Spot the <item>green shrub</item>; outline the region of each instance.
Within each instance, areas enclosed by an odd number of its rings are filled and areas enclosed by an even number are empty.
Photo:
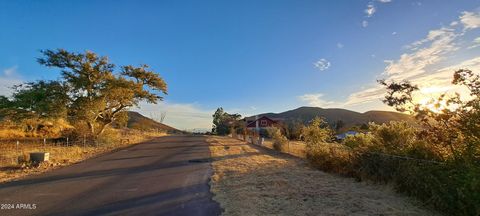
[[[370,133],[365,134],[361,133],[360,133],[353,135],[349,135],[343,140],[343,144],[348,147],[353,148],[363,147],[371,145],[373,142],[374,144],[374,139],[375,137]]]
[[[396,189],[407,194],[429,203],[437,209],[441,210],[451,215],[480,215],[480,168],[463,164],[457,164],[449,162],[444,164],[425,163],[409,161],[402,163],[394,180]]]
[[[344,146],[334,143],[320,143],[312,147],[311,146],[306,155],[307,159],[311,165],[325,171],[337,173],[342,174],[348,176],[355,176],[355,171],[353,167],[354,163],[352,160],[355,158],[352,154],[353,152],[349,149]]]
[[[311,123],[311,124],[303,128],[302,132],[306,145],[306,157],[310,164],[323,170],[353,176],[352,158],[353,159],[352,151],[347,147],[336,143],[332,143],[333,137],[333,131],[328,126],[324,120],[316,117]]]
[[[281,133],[280,129],[279,129],[275,127],[270,127],[272,128],[268,128],[267,132],[268,130],[269,137],[271,137],[273,141],[273,148],[278,151],[282,152],[286,152],[287,151],[288,139]]]
[[[329,128],[327,123],[322,119],[317,117],[318,118],[313,119],[311,123],[307,126],[302,129],[302,135],[306,144],[307,158],[309,153],[314,153],[322,143],[331,142],[333,139],[333,131]]]
[[[365,146],[369,151],[384,152],[384,153],[399,154],[403,155],[406,149],[410,148],[416,144],[417,138],[416,133],[416,129],[412,127],[406,122],[399,122],[393,121],[388,124],[380,124],[382,125],[371,123],[369,125],[369,130],[373,137],[371,145]]]
[[[352,176],[360,180],[367,180],[380,183],[393,183],[396,190],[415,197],[433,207],[450,215],[480,215],[480,166],[469,161],[461,161],[443,157],[442,149],[435,145],[430,145],[428,140],[424,139],[418,129],[414,128],[403,122],[391,122],[387,124],[370,124],[368,133],[355,135],[346,137],[342,144],[324,142],[328,139],[328,131],[318,126],[318,121],[315,127],[311,125],[304,130],[304,136],[307,143],[307,160],[314,166],[325,171],[337,173],[348,176]]]

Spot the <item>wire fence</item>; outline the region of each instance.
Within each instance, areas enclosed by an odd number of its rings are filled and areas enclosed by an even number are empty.
[[[325,147],[332,149],[337,149],[342,151],[346,151],[350,154],[365,154],[371,156],[378,156],[397,160],[414,161],[421,163],[435,164],[439,165],[441,164],[445,164],[444,162],[424,159],[416,158],[400,155],[395,155],[378,152],[368,152],[355,150],[347,146],[336,143],[325,143]],[[232,135],[232,137],[241,140],[245,141],[249,143],[267,148],[274,150],[273,146],[274,140],[267,138],[258,136],[246,135]],[[306,158],[306,144],[302,141],[294,141],[288,140],[286,148],[285,153],[302,158]]]
[[[37,151],[46,151],[53,148],[66,148],[75,146],[83,148],[91,147],[95,147],[101,145],[98,141],[94,139],[87,136],[82,137],[74,139],[70,137],[48,138],[29,138],[7,139],[0,140],[0,166],[5,165],[13,164],[17,163],[18,157],[30,152]]]
[[[96,145],[95,140],[91,138],[87,138],[87,135],[81,138],[73,139],[69,137],[51,138],[26,138],[16,139],[0,140],[0,149],[3,150],[20,149],[24,147],[29,147],[33,146],[40,147],[57,146],[61,147],[72,146],[76,145],[77,146],[81,146]]]

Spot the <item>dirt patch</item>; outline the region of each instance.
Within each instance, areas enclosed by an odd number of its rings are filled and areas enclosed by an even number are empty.
[[[433,215],[433,213],[420,207],[408,198],[395,193],[389,187],[378,185],[371,185],[346,178],[330,174],[310,168],[304,161],[298,158],[264,149],[260,147],[252,146],[234,139],[221,137],[211,137],[207,140],[211,143],[210,149],[212,154],[214,173],[211,180],[211,190],[215,195],[213,199],[219,202],[224,210],[224,215]]]

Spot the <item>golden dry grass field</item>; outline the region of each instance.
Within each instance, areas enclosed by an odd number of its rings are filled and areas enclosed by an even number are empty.
[[[116,149],[122,148],[148,140],[160,136],[164,136],[166,133],[154,132],[146,132],[134,130],[129,130],[129,131],[120,135],[120,133],[115,133],[116,135],[109,134],[109,140],[107,144],[101,144],[97,146],[84,146],[80,145],[66,146],[57,146],[49,145],[43,146],[42,144],[34,145],[22,144],[20,149],[15,149],[10,146],[7,148],[0,143],[1,158],[0,163],[0,182],[11,181],[29,175],[41,173],[60,167],[69,165],[95,156],[104,153],[112,151]],[[50,153],[50,161],[42,163],[38,166],[32,166],[28,164],[17,163],[17,158],[20,156],[27,156],[32,152],[46,152]],[[128,142],[122,141],[123,140],[128,140]]]
[[[215,194],[214,198],[224,209],[224,215],[436,215],[407,197],[397,194],[387,186],[369,184],[327,173],[311,168],[304,160],[292,156],[249,144],[235,139],[224,137],[211,137],[207,140],[211,143],[210,150],[214,159],[212,164],[214,172],[211,181],[211,191]]]

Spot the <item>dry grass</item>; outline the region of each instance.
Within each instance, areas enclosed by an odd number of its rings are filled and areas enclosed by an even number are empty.
[[[287,145],[286,145],[284,153],[287,153],[301,158],[305,158],[306,152],[306,146],[304,142],[298,141],[288,141]],[[271,149],[275,149],[273,147],[273,142],[270,140],[265,140],[265,143],[264,141],[263,146]]]
[[[225,211],[223,215],[432,215],[432,213],[416,206],[410,199],[394,193],[389,187],[356,182],[350,178],[345,178],[330,174],[310,168],[303,160],[248,144],[234,139],[221,137],[211,137],[208,142],[212,143],[210,148],[212,155],[215,159],[213,163],[214,172],[211,182],[211,191],[215,194],[214,199],[219,202]]]
[[[121,137],[114,137],[111,143],[95,146],[53,146],[49,145],[45,146],[39,145],[25,145],[18,151],[12,148],[0,149],[3,158],[7,158],[10,160],[4,160],[0,161],[0,182],[15,180],[28,175],[42,173],[49,170],[81,161],[100,154],[112,151],[116,149],[125,147],[145,141],[152,138],[165,135],[164,133],[144,132],[134,130],[130,130]],[[27,159],[30,152],[50,152],[50,160],[37,166],[26,163],[18,163],[17,159],[20,155]],[[119,138],[128,139],[130,142],[120,142]]]
[[[0,128],[0,138],[3,139],[17,138],[21,137],[25,137],[25,132],[22,131],[22,130],[6,128],[2,128],[1,130]]]

